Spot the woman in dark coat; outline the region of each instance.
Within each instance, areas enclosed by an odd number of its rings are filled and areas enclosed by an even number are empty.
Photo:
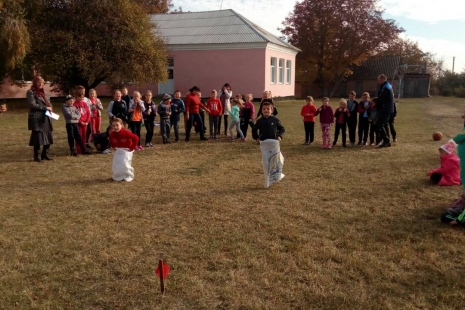
[[[52,159],[47,155],[51,144],[53,144],[53,137],[52,133],[53,129],[50,118],[44,114],[48,111],[52,112],[52,108],[49,96],[46,96],[43,88],[44,84],[44,79],[37,75],[33,80],[33,84],[30,90],[27,91],[27,99],[30,109],[28,116],[28,130],[31,130],[31,135],[29,145],[34,147],[34,161],[39,162],[42,160],[50,160]],[[41,155],[39,158],[40,146],[43,146]]]

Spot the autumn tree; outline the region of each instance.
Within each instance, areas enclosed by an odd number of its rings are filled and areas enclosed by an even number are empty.
[[[0,0],[0,80],[4,78],[7,74],[12,72],[15,68],[22,63],[30,47],[30,39],[26,24],[25,16],[24,1],[20,0]]]
[[[329,87],[333,84],[332,94],[339,82],[352,73],[351,68],[359,64],[373,54],[382,46],[397,38],[403,29],[398,27],[394,21],[382,18],[382,12],[377,6],[378,0],[306,0],[296,3],[294,10],[285,20],[280,30],[289,43],[301,49],[301,51],[297,56],[296,66],[297,78],[305,84],[317,83],[322,89],[325,96],[330,94]]]
[[[83,0],[25,0],[25,6],[29,33],[31,40],[31,49],[25,59],[28,67],[33,67],[54,84],[59,91],[68,92],[77,85],[82,85],[87,89],[95,87],[104,80],[111,85],[119,85],[124,82],[148,83],[165,80],[167,76],[166,67],[167,53],[163,40],[155,35],[155,25],[151,23],[149,15],[145,12],[143,7],[132,0],[101,0],[97,1]]]

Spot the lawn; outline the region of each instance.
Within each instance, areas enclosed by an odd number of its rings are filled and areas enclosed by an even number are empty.
[[[285,179],[267,189],[263,189],[263,175],[259,148],[252,140],[245,143],[201,142],[195,134],[189,143],[163,145],[157,135],[155,148],[137,152],[134,157],[135,179],[132,183],[111,182],[111,155],[69,157],[63,120],[55,121],[55,143],[52,147],[53,162],[36,163],[32,161],[32,149],[28,146],[27,111],[10,105],[8,113],[0,115],[1,142],[0,189],[0,309],[462,309],[465,296],[464,230],[441,224],[438,217],[461,192],[461,187],[440,188],[427,185],[426,171],[439,165],[438,150],[440,143],[432,140],[431,135],[436,129],[443,132],[445,141],[461,130],[463,100],[448,98],[404,99],[398,106],[397,128],[399,141],[393,147],[379,150],[367,147],[344,148],[340,145],[329,151],[320,149],[321,132],[316,128],[316,144],[309,146],[302,145],[304,134],[300,114],[303,101],[278,102],[279,116],[287,131],[282,143]],[[159,282],[154,272],[159,258],[163,258],[171,268],[164,298],[159,294]]]

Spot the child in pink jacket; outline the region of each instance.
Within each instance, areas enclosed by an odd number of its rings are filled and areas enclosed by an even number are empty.
[[[441,161],[441,167],[436,169],[431,170],[428,174],[433,185],[446,186],[461,185],[460,174],[460,159],[454,153],[456,149],[456,145],[454,141],[451,140],[439,148],[439,152]]]

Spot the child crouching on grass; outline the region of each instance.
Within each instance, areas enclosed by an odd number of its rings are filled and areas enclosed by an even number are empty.
[[[428,173],[430,180],[433,185],[446,186],[461,185],[460,174],[460,162],[459,158],[455,154],[456,146],[455,142],[451,140],[439,148],[439,152],[441,163],[441,167],[430,171]]]
[[[93,142],[96,149],[99,153],[104,154],[111,154],[109,138],[112,129],[112,125],[108,126],[105,132],[96,134],[93,134]]]
[[[123,123],[122,119],[116,118],[112,121],[112,131],[110,134],[110,143],[112,147],[116,149],[113,159],[112,169],[113,173],[113,180],[131,182],[134,178],[134,169],[132,166],[132,162],[133,152],[138,145],[139,140],[138,136],[125,129]]]
[[[332,146],[331,141],[330,127],[334,122],[334,117],[333,110],[329,104],[329,98],[325,96],[322,100],[322,106],[315,112],[315,116],[321,115],[320,116],[320,122],[322,134],[322,138],[323,142],[322,144],[322,148],[331,149]]]

